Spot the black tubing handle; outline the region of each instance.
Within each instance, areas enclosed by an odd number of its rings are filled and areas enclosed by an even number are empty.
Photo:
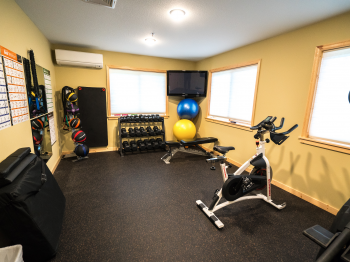
[[[280,126],[274,128],[276,129],[273,130],[278,130],[282,128],[283,127],[285,118],[283,116],[281,119]]]
[[[290,133],[298,127],[298,124],[295,124],[294,126],[287,131],[280,134],[286,135]]]

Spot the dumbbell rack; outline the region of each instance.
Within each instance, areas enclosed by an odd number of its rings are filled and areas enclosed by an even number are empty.
[[[135,142],[140,139],[141,140],[153,138],[162,137],[163,141],[165,141],[165,130],[164,121],[160,122],[153,122],[154,121],[148,122],[135,122],[137,123],[123,122],[121,123],[119,117],[118,122],[119,122],[118,126],[119,134],[118,132],[119,140],[119,152],[122,158],[125,155],[122,143],[123,143],[123,139],[127,139],[128,141],[131,139],[135,140]],[[133,136],[135,137],[130,136],[128,132],[128,128],[133,128],[138,127],[138,128],[142,127],[153,126],[160,126],[160,123],[161,123],[164,134],[160,135],[154,135],[152,136],[148,134],[147,136]],[[127,137],[121,137],[121,128],[125,128],[127,132]],[[149,150],[145,150],[144,152],[149,152]],[[136,152],[140,152],[139,148]],[[132,153],[134,153],[133,150]],[[156,149],[152,150],[153,151]]]

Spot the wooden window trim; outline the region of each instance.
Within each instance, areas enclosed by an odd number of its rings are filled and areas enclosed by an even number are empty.
[[[212,74],[212,73],[225,71],[243,67],[245,67],[253,65],[257,65],[258,66],[257,70],[256,81],[254,98],[251,122],[251,126],[253,126],[255,116],[256,106],[257,95],[259,82],[260,69],[261,65],[261,59],[248,62],[223,67],[209,70],[208,88],[207,111],[206,117],[206,121],[222,124],[228,126],[234,127],[240,129],[250,131],[250,126],[245,125],[241,123],[230,123],[228,119],[228,121],[224,121],[220,119],[216,119],[215,116],[211,116],[210,113],[211,88]]]
[[[115,116],[111,114],[110,95],[110,91],[109,70],[112,69],[130,70],[133,71],[153,72],[160,73],[165,73],[166,75],[167,70],[155,69],[137,68],[121,66],[108,65],[106,66],[107,70],[107,93],[108,97],[107,101],[108,107],[108,113],[107,118],[110,119],[117,119],[121,116]],[[160,114],[160,116],[162,116],[167,119],[169,117],[168,112],[168,97],[166,94],[166,110],[165,114]],[[165,83],[165,94],[167,93],[166,91],[167,87]],[[142,113],[145,114],[153,114],[151,113]]]
[[[245,125],[237,123],[232,123],[228,121],[226,122],[227,121],[218,120],[214,118],[209,117],[205,117],[206,121],[214,123],[223,125],[228,126],[239,129],[251,132],[254,131],[250,129],[250,126]]]
[[[304,144],[315,146],[326,149],[348,154],[350,154],[350,144],[318,138],[310,137],[309,132],[311,117],[313,111],[319,75],[323,54],[326,51],[334,50],[339,49],[346,48],[350,47],[350,40],[344,41],[325,45],[321,45],[316,47],[310,83],[306,110],[305,112],[302,132],[300,138],[299,136],[299,141]]]

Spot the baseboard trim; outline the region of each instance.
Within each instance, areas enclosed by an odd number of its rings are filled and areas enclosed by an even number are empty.
[[[339,209],[335,208],[312,197],[295,189],[280,182],[273,179],[272,184],[296,196],[318,207],[334,215],[338,213]],[[227,161],[232,164],[238,167],[242,166],[242,164],[230,158],[227,158]],[[202,146],[201,147],[207,151],[212,151],[212,150],[206,147]],[[245,171],[249,172],[253,169],[249,167]],[[219,153],[214,151],[214,155],[219,155]]]
[[[61,154],[56,162],[56,163],[51,171],[51,172],[53,175],[56,170],[62,158],[62,154]]]
[[[339,209],[335,208],[312,197],[293,188],[278,181],[274,180],[273,179],[272,184],[298,197],[322,209],[334,215],[335,215],[338,213]]]
[[[94,149],[89,149],[89,153],[96,153],[103,152],[118,151],[118,147],[106,147],[108,148]],[[62,156],[73,153],[73,151],[64,151],[65,152],[62,152],[61,157],[62,159]]]

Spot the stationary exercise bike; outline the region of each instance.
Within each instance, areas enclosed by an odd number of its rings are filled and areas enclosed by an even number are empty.
[[[224,183],[223,187],[219,190],[215,191],[212,203],[210,204],[209,208],[200,200],[196,201],[197,205],[219,229],[225,226],[216,216],[214,212],[224,207],[237,202],[250,199],[261,199],[279,209],[285,208],[286,203],[279,205],[275,204],[271,198],[271,190],[272,170],[269,162],[265,154],[265,143],[269,143],[270,139],[265,139],[264,135],[269,132],[271,139],[275,144],[280,145],[289,137],[288,134],[299,126],[295,125],[287,131],[282,133],[276,133],[276,130],[282,129],[284,122],[284,118],[281,119],[280,127],[276,127],[274,124],[276,117],[269,116],[257,125],[250,128],[252,130],[257,130],[257,133],[253,137],[260,140],[255,142],[257,147],[256,149],[257,153],[240,167],[234,174],[230,175],[227,174],[227,167],[225,163],[227,153],[236,148],[232,147],[215,146],[214,150],[224,155],[208,159],[207,162],[214,164],[219,161]],[[254,190],[261,190],[265,188],[267,185],[267,196],[260,194],[253,196],[244,196]],[[240,175],[251,165],[255,166],[249,175]],[[227,201],[220,204],[219,203],[223,196]],[[216,169],[212,167],[211,170]]]

